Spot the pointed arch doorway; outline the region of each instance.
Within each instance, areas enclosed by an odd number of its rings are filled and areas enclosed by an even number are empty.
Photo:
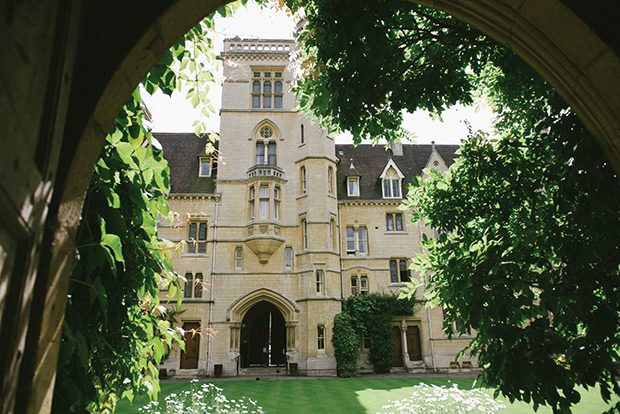
[[[286,333],[285,320],[278,308],[269,302],[265,301],[260,301],[251,308],[244,316],[241,326],[241,330],[240,363],[242,368],[261,366],[284,366],[286,362]]]

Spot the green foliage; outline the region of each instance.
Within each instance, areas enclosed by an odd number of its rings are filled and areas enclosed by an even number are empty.
[[[364,138],[375,142],[381,138],[392,140],[406,139],[409,135],[400,128],[403,111],[413,112],[420,108],[439,114],[447,107],[457,103],[470,104],[476,86],[472,75],[482,70],[484,61],[480,58],[493,48],[494,43],[478,31],[444,13],[423,7],[406,0],[344,0],[336,2],[328,0],[291,1],[291,7],[302,5],[309,20],[298,38],[302,46],[303,54],[298,63],[303,77],[295,89],[299,97],[299,107],[320,119],[324,125],[332,125],[337,129],[350,131],[357,144]]]
[[[384,137],[389,140],[398,139],[402,110],[428,109],[435,114],[454,102],[468,103],[478,96],[487,99],[498,115],[497,138],[491,139],[474,131],[460,150],[461,157],[445,176],[429,169],[427,182],[415,182],[406,205],[414,211],[414,220],[422,220],[443,233],[438,239],[424,240],[425,255],[416,258],[416,267],[429,276],[431,300],[450,310],[443,326],[449,335],[454,321],[463,321],[461,333],[471,330],[478,334],[470,346],[485,369],[483,379],[509,398],[553,407],[554,412],[567,412],[580,398],[576,386],[599,386],[604,400],[620,393],[614,361],[618,360],[620,305],[619,249],[620,221],[617,176],[575,114],[555,91],[515,54],[490,42],[485,36],[446,15],[401,0],[357,1],[353,4],[323,0],[298,1],[307,9],[308,23],[300,37],[305,55],[299,66],[306,77],[298,85],[301,108],[314,111],[320,119],[352,132],[355,139]]]
[[[121,111],[106,139],[106,144],[95,167],[86,197],[76,243],[80,258],[71,278],[53,402],[53,413],[87,412],[112,413],[119,398],[133,399],[134,395],[146,389],[150,396],[156,398],[159,388],[159,364],[173,342],[183,345],[182,339],[173,331],[165,308],[159,304],[159,288],[167,285],[171,297],[181,300],[180,284],[170,262],[177,245],[159,240],[157,234],[157,218],[172,215],[164,198],[169,186],[169,170],[161,152],[151,145],[151,134],[143,125],[144,115],[138,90],[136,90]],[[212,38],[214,31],[213,16],[209,16],[169,50],[142,81],[143,90],[151,94],[158,90],[169,95],[175,90],[186,89],[194,107],[201,106],[203,116],[215,112],[205,95],[213,78],[209,65],[215,61]],[[207,134],[206,151],[212,151],[217,134]],[[205,133],[205,125],[202,119],[195,123],[197,135]],[[217,12],[228,16],[236,6],[224,6]]]
[[[332,341],[334,348],[337,365],[337,375],[341,377],[357,377],[358,375],[356,364],[360,354],[359,347],[360,340],[358,335],[353,326],[353,322],[348,314],[340,313],[334,317],[334,323]]]
[[[366,295],[352,296],[343,301],[342,307],[343,311],[335,317],[332,341],[334,345],[339,376],[357,376],[356,365],[359,354],[360,339],[359,334],[364,333],[371,338],[370,360],[376,372],[381,373],[389,372],[393,363],[393,348],[392,327],[390,322],[394,316],[412,315],[416,304],[415,299],[399,300],[397,296],[377,293]]]
[[[53,411],[58,413],[81,412],[85,409],[92,412],[112,412],[116,400],[121,397],[132,399],[135,392],[145,386],[157,393],[159,363],[164,355],[165,344],[180,340],[170,328],[170,324],[157,317],[161,312],[158,296],[160,285],[178,285],[178,280],[170,262],[174,246],[158,240],[156,228],[158,214],[167,215],[169,211],[164,195],[170,182],[167,164],[161,153],[150,145],[150,135],[141,124],[141,106],[136,92],[121,112],[102,152],[89,186],[78,232],[77,246],[80,258],[71,278],[55,390]],[[134,130],[134,136],[124,132],[129,129]]]

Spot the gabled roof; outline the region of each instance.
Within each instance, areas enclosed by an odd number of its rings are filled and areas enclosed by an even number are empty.
[[[336,145],[336,156],[340,161],[337,172],[337,195],[339,200],[383,200],[381,181],[380,177],[391,159],[398,169],[404,175],[402,192],[406,195],[406,185],[412,181],[413,176],[420,176],[427,163],[432,151],[432,145],[411,145],[403,144],[403,156],[393,156],[391,150],[386,150],[385,145],[360,145],[356,147],[352,145]],[[348,197],[346,183],[346,176],[349,176],[349,168],[351,161],[355,166],[356,170],[360,176],[360,197]],[[453,163],[456,157],[455,153],[459,145],[435,145],[436,150],[449,167]]]
[[[215,180],[217,173],[217,163],[213,164],[211,177],[199,177],[199,157],[206,156],[205,149],[208,138],[201,138],[192,133],[154,133],[153,136],[161,143],[164,153],[164,157],[168,162],[170,169],[171,194],[193,194],[197,193],[206,194],[213,194],[215,191]]]

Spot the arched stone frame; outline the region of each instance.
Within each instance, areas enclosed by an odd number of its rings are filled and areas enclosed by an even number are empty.
[[[616,171],[620,173],[620,140],[618,134],[620,130],[620,55],[598,36],[592,28],[571,10],[567,0],[507,0],[499,2],[495,0],[410,0],[417,3],[446,12],[478,29],[513,51],[549,82],[575,111],[599,143]],[[588,23],[594,23],[598,14],[594,12]],[[577,12],[585,15],[587,11],[583,8]],[[574,9],[580,7],[573,4]]]
[[[272,128],[274,135],[269,139],[278,140],[282,140],[284,139],[278,126],[272,121],[268,118],[265,118],[258,122],[255,126],[252,132],[250,139],[258,140],[259,139],[263,139],[260,134],[261,129],[266,126]]]
[[[239,344],[240,327],[244,317],[253,306],[263,301],[269,302],[275,306],[284,318],[287,336],[287,353],[296,349],[296,330],[298,322],[297,316],[301,310],[293,300],[274,290],[265,288],[261,288],[248,293],[238,298],[227,308],[226,315],[226,320],[229,324],[230,330],[230,344]],[[233,352],[239,350],[230,348]]]
[[[216,0],[175,0],[161,5],[139,0],[130,4],[116,0],[107,2],[72,3],[75,10],[65,16],[72,31],[59,47],[67,58],[56,69],[64,76],[49,76],[51,94],[38,96],[51,112],[49,125],[29,125],[29,135],[38,134],[53,147],[61,146],[63,162],[57,165],[52,159],[45,185],[53,186],[53,198],[43,197],[27,220],[32,223],[31,234],[18,241],[31,249],[18,257],[10,278],[29,282],[6,292],[7,297],[23,297],[24,308],[14,315],[2,315],[7,325],[1,325],[0,335],[6,340],[5,358],[12,363],[0,364],[0,374],[7,379],[0,392],[5,408],[14,404],[16,393],[32,396],[19,404],[23,411],[46,412],[49,408],[69,276],[75,262],[74,240],[86,186],[106,134],[120,108],[149,69],[180,36],[201,19],[228,1]],[[422,4],[449,12],[492,36],[519,54],[552,84],[576,111],[603,148],[616,171],[620,171],[620,81],[620,56],[592,30],[599,18],[604,18],[603,25],[610,25],[602,7],[590,7],[589,11],[577,10],[589,20],[587,24],[571,11],[567,0],[415,0]],[[9,25],[9,36],[0,43],[12,51],[12,42],[14,15],[31,9],[36,2],[17,2],[0,25]],[[44,71],[54,72],[47,61],[28,60],[28,62]],[[26,42],[19,50],[23,56],[37,57]],[[13,136],[5,124],[0,134],[8,145]],[[43,19],[49,27],[62,20],[52,13],[50,19]],[[13,77],[8,75],[6,83],[14,93]],[[79,37],[84,47],[76,48],[72,42]],[[132,24],[120,24],[118,18],[130,19]],[[93,65],[92,61],[104,61],[107,65]],[[33,97],[25,94],[21,98],[28,101]]]

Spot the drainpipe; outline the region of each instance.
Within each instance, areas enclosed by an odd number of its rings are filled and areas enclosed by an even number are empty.
[[[436,369],[436,358],[434,350],[432,327],[430,308],[426,305],[427,311],[428,322],[429,330],[429,339],[431,348],[432,362],[432,366],[434,372]],[[420,242],[421,244],[423,239],[422,236],[422,232],[421,221],[418,221]],[[424,281],[426,287],[428,284],[427,276],[428,275],[424,274]],[[421,246],[422,253],[425,252]]]
[[[341,229],[341,208],[338,202],[338,227],[337,232],[338,230],[338,250],[339,254],[340,272],[341,286],[340,284],[341,290],[341,300],[344,300],[344,286],[343,265],[342,252]],[[342,310],[342,304],[341,307]]]
[[[218,208],[221,202],[221,193],[220,198],[215,204],[215,209],[213,225],[213,233],[212,256],[211,282],[210,291],[209,313],[208,322],[209,331],[208,336],[207,365],[206,375],[209,375],[210,369],[211,361],[212,323],[213,304],[214,298],[215,277],[216,255],[217,233],[218,212]]]

